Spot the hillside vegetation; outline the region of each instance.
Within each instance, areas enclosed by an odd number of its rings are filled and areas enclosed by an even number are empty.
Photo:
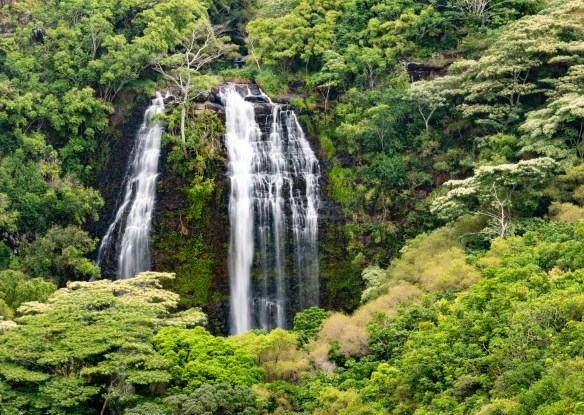
[[[0,0],[0,415],[10,415],[389,414],[560,415],[584,412],[584,1],[410,0],[108,0]],[[254,331],[233,337],[216,337],[215,316],[206,317],[199,309],[225,300],[216,289],[219,264],[216,207],[219,202],[225,153],[220,142],[224,129],[220,115],[199,105],[203,98],[223,81],[256,82],[269,94],[292,103],[323,164],[323,197],[335,205],[343,219],[322,243],[337,261],[321,270],[328,295],[323,308],[312,308],[295,315],[293,330]],[[123,281],[100,280],[101,270],[93,260],[98,241],[95,224],[104,205],[100,183],[135,105],[161,88],[171,91],[175,100],[163,117],[165,149],[163,194],[176,206],[162,220],[154,239],[156,263],[166,268]],[[245,67],[234,70],[232,60],[247,55]]]

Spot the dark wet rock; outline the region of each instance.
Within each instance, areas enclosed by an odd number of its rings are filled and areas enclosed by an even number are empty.
[[[259,104],[255,105],[254,104],[255,115],[256,113],[256,118],[261,127],[271,128],[270,124],[265,125],[265,121],[259,119],[262,118],[271,116],[273,109],[270,105],[266,105]]]
[[[413,81],[424,80],[428,80],[438,76],[442,76],[446,75],[448,67],[454,62],[436,63],[430,62],[422,63],[410,62],[405,64],[405,68]]]
[[[174,95],[171,93],[166,91],[162,91],[164,105],[173,105],[177,103],[178,102],[178,98]]]
[[[31,41],[37,43],[45,44],[44,43],[44,39],[46,35],[47,34],[46,29],[37,27],[36,25],[37,21],[35,18],[33,21],[35,24],[35,26],[32,31]]]
[[[208,101],[211,102],[222,105],[222,103],[221,99],[219,95],[219,91],[217,90],[212,90],[209,94],[209,96]]]
[[[296,91],[304,89],[306,86],[306,82],[301,80],[296,80],[298,81],[291,81],[289,84],[289,89],[292,91]]]
[[[244,98],[246,101],[254,103],[263,103],[267,104],[270,102],[269,98],[259,95],[249,95]]]
[[[210,101],[211,96],[211,92],[204,92],[197,94],[194,98],[194,102],[201,103],[203,103],[207,101]]]
[[[249,58],[249,55],[246,55],[239,58],[234,61],[233,62],[235,68],[241,68],[245,65]]]
[[[225,111],[225,109],[223,105],[212,102],[205,102],[204,107],[204,109],[209,110],[220,112]]]

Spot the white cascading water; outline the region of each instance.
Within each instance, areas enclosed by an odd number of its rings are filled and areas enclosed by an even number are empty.
[[[164,101],[162,96],[158,93],[145,113],[144,118],[137,135],[135,147],[130,157],[130,163],[126,174],[124,198],[100,245],[97,262],[100,266],[107,249],[115,248],[119,253],[118,257],[117,278],[122,279],[131,278],[141,272],[150,270],[151,263],[149,243],[153,208],[155,203],[156,189],[156,181],[158,174],[158,164],[160,152],[161,137],[163,129],[159,122],[154,117],[164,111]]]
[[[253,105],[245,101],[234,89],[229,88],[221,92],[226,108],[226,144],[228,149],[231,190],[229,206],[229,213],[231,226],[229,267],[230,283],[231,330],[235,335],[250,329],[252,318],[250,299],[251,276],[251,269],[253,257],[253,224],[252,199],[252,166],[254,157],[252,143],[259,141],[261,134],[259,127],[255,121],[255,115]]]
[[[238,334],[253,328],[265,328],[286,327],[287,310],[298,311],[319,303],[319,273],[318,250],[319,164],[294,113],[285,106],[273,104],[265,94],[254,95],[248,87],[229,85],[220,89],[226,112],[226,144],[229,155],[229,171],[231,187],[229,210],[231,229],[230,247],[231,333]],[[257,120],[260,116],[265,118],[263,131]],[[293,251],[293,260],[286,255]],[[290,304],[291,297],[295,298],[294,304]]]

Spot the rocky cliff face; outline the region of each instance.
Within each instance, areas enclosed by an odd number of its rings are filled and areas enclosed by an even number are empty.
[[[168,286],[181,294],[181,306],[185,308],[195,306],[202,307],[209,317],[210,329],[216,333],[226,334],[229,330],[229,231],[230,227],[228,210],[230,189],[227,161],[209,166],[213,170],[215,178],[215,192],[209,205],[205,207],[201,220],[191,221],[186,219],[188,205],[183,190],[186,184],[185,179],[165,169],[166,154],[164,150],[160,161],[161,171],[158,182],[158,192],[153,224],[153,270],[177,273],[177,279]],[[351,262],[346,248],[350,241],[345,228],[348,219],[342,213],[340,208],[326,197],[327,177],[323,174],[320,181],[322,191],[318,225],[321,280],[320,305],[329,309],[351,310],[357,305],[361,290],[360,267]],[[224,118],[224,109],[218,91],[213,91],[207,95],[199,98],[192,116],[206,109],[215,111]],[[261,99],[251,96],[249,100],[256,100],[256,119],[265,133],[269,130],[268,120],[272,109],[267,105],[262,105]],[[299,300],[292,295],[286,321],[291,322]],[[317,137],[307,136],[316,155],[320,153]],[[104,188],[110,195],[116,192],[116,185]],[[252,91],[260,91],[256,85],[250,85]],[[139,123],[140,111],[136,111],[136,123]],[[112,178],[117,174],[112,170],[108,175]],[[129,138],[117,145],[122,148]],[[115,158],[123,160],[121,152]],[[125,130],[129,131],[133,128],[129,125]],[[118,169],[121,176],[125,172]]]
[[[448,68],[453,62],[437,63],[430,62],[422,63],[410,62],[405,65],[405,67],[412,81],[427,80],[437,77],[441,76],[445,76]]]
[[[135,143],[136,134],[143,120],[144,112],[150,102],[149,97],[136,94],[127,94],[120,97],[122,104],[116,107],[116,111],[111,121],[110,132],[104,144],[104,150],[107,154],[107,162],[102,172],[98,174],[94,187],[98,189],[105,203],[100,212],[98,222],[89,223],[86,227],[90,234],[100,238],[104,236],[116,213],[123,189],[123,180],[126,173],[130,156]],[[115,258],[107,258],[102,269],[102,278],[114,278],[116,270],[117,262]],[[98,256],[96,250],[94,259]]]

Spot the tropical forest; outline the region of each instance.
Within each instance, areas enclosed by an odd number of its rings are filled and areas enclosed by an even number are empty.
[[[584,415],[584,0],[0,0],[0,415]]]

